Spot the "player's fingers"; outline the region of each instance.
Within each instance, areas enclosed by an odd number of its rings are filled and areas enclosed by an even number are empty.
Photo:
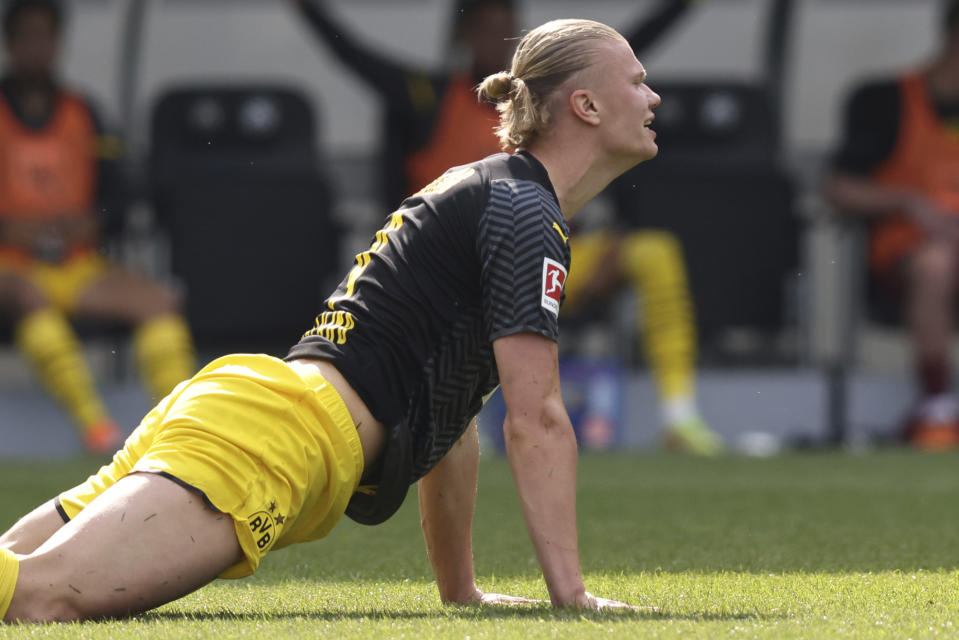
[[[487,593],[483,595],[481,600],[483,604],[503,605],[536,604],[541,604],[545,601],[531,599],[523,597],[514,596],[503,594]]]
[[[596,598],[596,608],[599,610],[635,610],[636,607],[623,602],[602,598]]]
[[[618,601],[602,598],[596,598],[596,610],[613,610],[628,611],[648,613],[661,613],[660,607],[650,606],[641,607]]]

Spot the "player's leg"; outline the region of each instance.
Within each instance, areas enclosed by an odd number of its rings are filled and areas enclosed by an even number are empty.
[[[75,314],[83,317],[118,320],[136,327],[134,335],[134,348],[142,378],[155,401],[168,394],[174,386],[195,373],[196,359],[188,326],[179,311],[181,305],[179,297],[171,290],[135,272],[123,268],[106,267],[83,290],[76,301]]]
[[[30,364],[40,382],[65,409],[79,429],[88,449],[98,453],[112,452],[119,443],[120,435],[109,416],[95,387],[92,373],[84,358],[81,345],[63,313],[51,304],[45,292],[23,272],[5,269],[0,264],[0,305],[14,320],[14,340],[18,349]]]
[[[921,244],[903,266],[906,270],[906,316],[913,336],[921,396],[909,428],[909,436],[913,443],[925,448],[940,449],[959,446],[959,408],[951,388],[951,364],[949,355],[954,319],[954,297],[957,263],[956,248],[953,242],[938,240]]]
[[[668,445],[702,455],[713,455],[721,449],[721,442],[701,418],[695,400],[696,333],[692,305],[681,248],[673,233],[660,230],[644,230],[628,234],[619,244],[620,268],[643,303],[639,327],[644,351],[657,383]]]
[[[21,555],[31,553],[64,525],[65,521],[57,510],[55,500],[49,500],[18,520],[15,524],[0,537],[0,547]]]
[[[606,232],[595,232],[573,236],[569,239],[571,257],[570,276],[564,288],[565,298],[562,311],[567,314],[574,313],[581,313],[591,302],[604,297],[622,283],[623,275],[619,266],[618,249],[613,235]]]
[[[19,576],[4,621],[37,621],[74,620],[127,615],[152,608],[186,595],[211,581],[242,557],[232,517],[210,510],[199,495],[160,475],[136,472],[117,482],[31,554],[19,558]]]
[[[82,483],[39,506],[19,520],[0,537],[0,547],[21,555],[32,553],[74,516],[78,514],[108,488],[121,478],[132,472],[134,466],[151,444],[166,411],[175,394],[160,403],[145,416],[138,427],[129,437],[121,450],[116,453],[110,463],[104,466]]]
[[[645,352],[655,375],[661,398],[666,401],[682,399],[690,400],[694,391],[694,370],[696,350],[692,303],[689,293],[681,250],[674,236],[666,231],[647,230],[629,233],[621,242],[620,254],[622,267],[642,304],[642,318],[637,321]]]

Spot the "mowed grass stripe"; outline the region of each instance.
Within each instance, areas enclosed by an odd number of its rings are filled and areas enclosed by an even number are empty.
[[[325,540],[271,553],[255,576],[241,581],[219,581],[182,600],[129,621],[0,628],[0,637],[61,638],[277,637],[290,638],[665,638],[674,637],[849,638],[958,637],[959,629],[959,456],[886,451],[859,455],[829,454],[788,455],[760,460],[732,457],[708,461],[662,454],[581,456],[579,506],[581,556],[588,587],[597,594],[663,608],[662,614],[597,615],[554,611],[543,605],[515,610],[478,610],[441,606],[432,583],[419,528],[414,494],[395,518],[380,527],[362,527],[346,520]],[[505,460],[488,455],[483,464],[473,540],[480,588],[540,598],[547,597],[524,527]],[[6,528],[22,513],[81,479],[97,465],[85,459],[66,463],[0,462],[0,527]]]

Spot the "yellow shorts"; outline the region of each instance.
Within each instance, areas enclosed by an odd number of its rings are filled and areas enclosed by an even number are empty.
[[[200,494],[212,509],[231,515],[245,558],[219,576],[232,579],[253,573],[268,550],[324,537],[341,518],[362,474],[364,464],[360,440],[347,409],[337,391],[312,369],[303,369],[266,355],[233,355],[217,359],[179,386],[146,416],[111,462],[82,484],[58,496],[58,510],[65,519],[71,519],[123,476],[135,472],[157,472]]]
[[[79,254],[60,263],[51,263],[30,259],[25,259],[19,254],[0,252],[0,274],[4,271],[12,271],[26,278],[40,290],[56,308],[68,313],[75,310],[79,298],[94,281],[98,279],[111,268],[108,262],[95,252],[90,251]]]

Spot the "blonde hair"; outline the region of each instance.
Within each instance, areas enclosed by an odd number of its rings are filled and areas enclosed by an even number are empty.
[[[550,122],[550,110],[549,99],[552,93],[574,74],[590,66],[594,62],[596,40],[625,40],[617,31],[602,23],[583,19],[562,19],[548,22],[527,33],[520,42],[514,54],[510,72],[500,72],[486,77],[476,89],[479,97],[498,102],[500,122],[495,131],[503,149],[526,147],[540,134],[547,130]]]

